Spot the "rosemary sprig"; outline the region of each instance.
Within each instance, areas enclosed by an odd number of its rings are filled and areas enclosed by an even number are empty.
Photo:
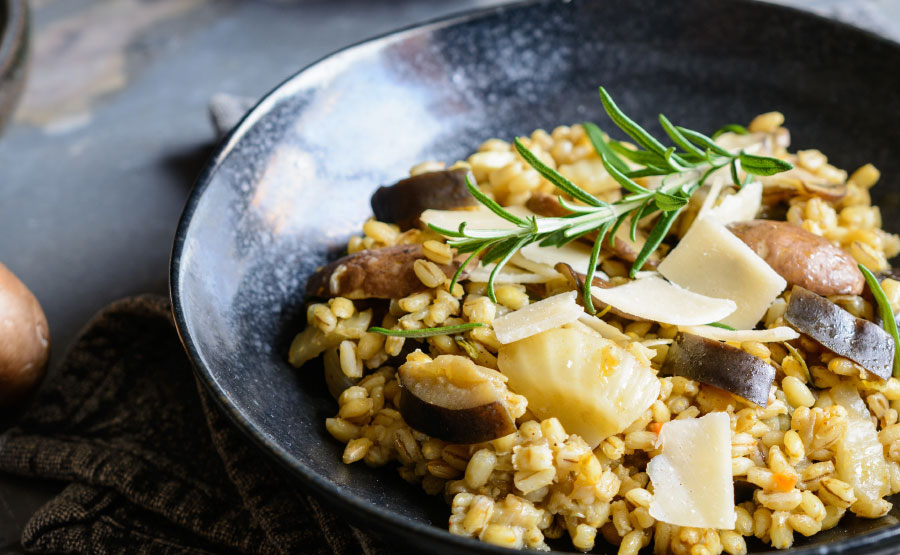
[[[476,199],[514,227],[503,229],[467,229],[463,222],[456,231],[433,226],[428,226],[449,238],[448,243],[460,253],[473,253],[452,278],[451,288],[469,262],[480,255],[482,264],[497,263],[488,280],[487,295],[495,302],[494,281],[501,269],[520,248],[532,243],[559,247],[588,233],[597,232],[585,284],[592,282],[601,243],[607,236],[612,243],[618,228],[630,219],[630,234],[634,239],[640,219],[660,213],[631,269],[632,278],[661,243],[692,195],[714,171],[729,165],[734,185],[740,188],[744,183],[738,178],[741,168],[748,175],[771,175],[791,169],[792,165],[782,160],[743,152],[733,153],[716,144],[712,138],[696,131],[677,126],[660,114],[659,121],[668,138],[675,146],[667,146],[630,118],[619,108],[605,89],[599,87],[601,101],[609,118],[639,146],[633,147],[605,138],[600,128],[590,122],[585,124],[585,130],[605,168],[628,194],[612,204],[601,200],[582,189],[542,161],[517,138],[514,146],[522,158],[544,178],[580,204],[574,204],[560,197],[561,204],[573,213],[562,217],[536,217],[522,218],[510,213],[483,193],[467,178],[466,185]],[[649,176],[662,176],[661,185],[656,189],[648,189],[634,180]],[[595,312],[587,284],[583,292],[585,305],[591,313]],[[741,126],[725,126],[724,131],[745,132]]]
[[[406,330],[393,330],[381,327],[372,327],[367,330],[370,332],[391,336],[409,338],[422,338],[440,335],[461,333],[476,328],[485,326],[485,324],[478,322],[450,326],[436,327],[420,329]]]
[[[893,361],[893,376],[900,378],[900,335],[895,317],[889,301],[878,280],[871,271],[862,264],[858,264],[859,269],[863,274],[866,282],[876,302],[882,322],[883,327],[893,339],[895,344],[895,349]]]

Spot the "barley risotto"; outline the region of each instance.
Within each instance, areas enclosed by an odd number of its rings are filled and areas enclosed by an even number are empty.
[[[323,423],[335,440],[345,443],[344,464],[395,465],[404,480],[448,501],[450,532],[506,547],[548,550],[546,540],[567,536],[576,549],[587,551],[603,541],[630,555],[648,546],[656,554],[745,554],[751,535],[778,549],[837,525],[845,514],[877,519],[892,507],[885,497],[900,491],[900,387],[895,314],[900,310],[900,282],[887,261],[900,252],[900,237],[881,230],[881,215],[868,194],[881,175],[870,163],[847,174],[818,150],[790,151],[790,135],[780,112],[761,114],[746,126],[731,124],[707,135],[659,118],[663,134],[652,134],[635,124],[601,87],[600,99],[613,125],[630,139],[615,141],[593,122],[560,127],[513,140],[489,139],[468,159],[451,164],[427,160],[412,168],[409,177],[379,189],[371,199],[374,215],[349,242],[346,256],[321,268],[308,282],[307,326],[293,340],[288,359],[297,368],[321,355],[328,389],[337,401],[336,415]]]

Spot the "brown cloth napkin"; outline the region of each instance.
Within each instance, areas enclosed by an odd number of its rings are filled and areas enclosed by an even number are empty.
[[[0,472],[69,482],[60,494],[32,515],[21,538],[24,549],[35,552],[96,553],[287,553],[380,555],[387,552],[379,540],[348,525],[322,508],[240,434],[197,381],[175,331],[167,299],[156,296],[142,296],[116,302],[97,315],[87,325],[58,370],[14,428],[0,435]]]

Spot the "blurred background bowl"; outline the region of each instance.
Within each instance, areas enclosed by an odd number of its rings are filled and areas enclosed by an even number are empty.
[[[0,132],[11,117],[22,92],[25,80],[29,38],[29,14],[27,0],[0,0]]]

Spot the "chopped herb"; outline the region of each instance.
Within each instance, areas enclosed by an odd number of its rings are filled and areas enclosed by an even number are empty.
[[[478,349],[471,342],[460,336],[456,336],[454,339],[455,343],[466,352],[469,357],[473,359],[477,359],[480,354]]]
[[[713,323],[706,324],[706,325],[731,331],[737,331],[733,327],[720,323],[715,322]]]
[[[801,367],[805,374],[808,383],[809,383],[818,389],[818,387],[815,382],[807,365],[805,360],[796,348],[786,342],[782,343],[789,352],[799,363]]]
[[[872,272],[860,263],[859,268],[865,278],[866,282],[876,301],[883,327],[894,340],[895,348],[893,363],[893,377],[900,377],[900,335],[898,331],[897,323],[889,301],[879,282]]]
[[[485,324],[477,322],[450,326],[438,327],[410,330],[393,330],[380,327],[371,327],[368,331],[374,333],[390,336],[409,338],[422,338],[440,335],[446,335],[460,333],[476,328],[483,327]]]
[[[628,194],[612,204],[598,199],[546,164],[519,139],[515,139],[515,148],[521,157],[544,178],[583,206],[565,202],[562,206],[578,208],[564,217],[518,217],[481,192],[471,180],[467,179],[467,188],[479,202],[514,226],[506,229],[467,229],[464,222],[456,231],[429,225],[431,229],[449,238],[448,243],[460,253],[472,253],[451,280],[454,285],[471,260],[479,256],[482,264],[497,263],[487,283],[487,295],[495,303],[494,282],[499,272],[518,250],[532,243],[560,247],[593,231],[597,234],[582,294],[587,311],[595,313],[588,284],[592,283],[601,243],[607,237],[612,241],[618,228],[630,218],[630,235],[635,236],[638,221],[657,212],[661,213],[633,264],[630,273],[632,279],[662,242],[692,195],[714,171],[730,165],[735,186],[742,187],[737,170],[754,175],[771,175],[793,168],[790,164],[779,159],[748,154],[744,152],[733,153],[716,144],[712,138],[696,131],[677,126],[661,114],[658,120],[674,146],[667,146],[631,119],[618,107],[605,89],[600,87],[601,102],[611,120],[637,143],[638,148],[630,148],[617,141],[607,139],[601,129],[592,123],[584,123],[585,131],[607,171]],[[655,190],[648,189],[634,180],[646,176],[662,176],[662,184]],[[731,125],[722,129],[738,133],[747,132],[742,127]],[[632,168],[629,163],[644,167]]]

